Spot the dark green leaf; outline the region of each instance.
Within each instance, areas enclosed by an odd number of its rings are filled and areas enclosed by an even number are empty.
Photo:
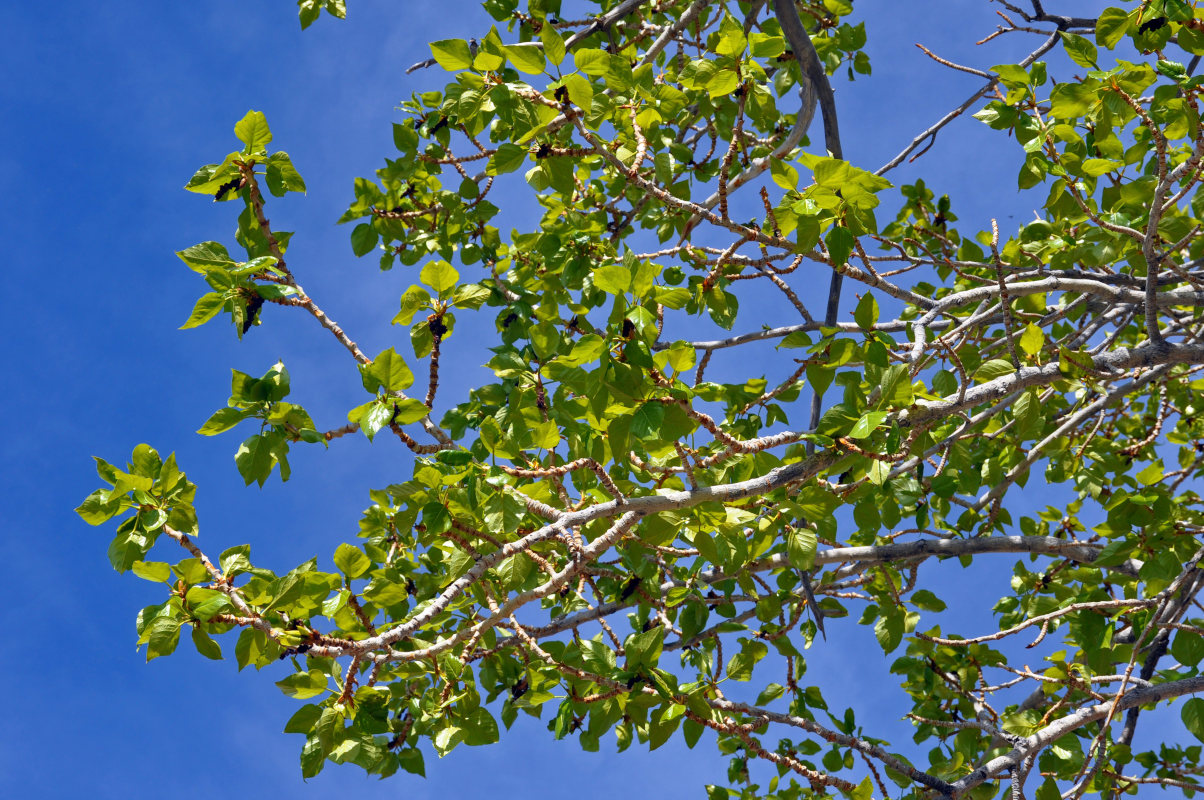
[[[838,266],[847,262],[855,247],[855,235],[846,227],[838,225],[832,227],[824,238],[831,262]]]
[[[371,223],[361,223],[354,228],[351,237],[351,241],[353,252],[356,256],[361,257],[372,251],[376,247],[379,240],[379,236]]]

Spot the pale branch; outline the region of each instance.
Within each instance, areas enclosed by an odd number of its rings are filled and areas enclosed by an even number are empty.
[[[1041,625],[1044,631],[1045,623],[1079,611],[1149,608],[1156,605],[1159,601],[1153,598],[1142,599],[1097,601],[1077,603],[1040,616],[1030,618],[1010,628],[993,633],[971,638],[960,639],[932,636],[920,633],[914,633],[918,638],[944,646],[968,646],[1003,639],[1036,625]]]
[[[993,758],[967,775],[951,784],[952,791],[946,796],[956,797],[1009,769],[1019,766],[1029,754],[1037,752],[1073,731],[1105,718],[1114,710],[1121,711],[1204,691],[1204,677],[1197,676],[1163,683],[1147,687],[1137,687],[1128,692],[1121,698],[1084,707],[1047,725],[1034,734],[1024,738],[1009,753]]]
[[[1097,18],[1077,17],[1054,14],[1050,14],[1044,11],[1042,0],[1030,0],[1034,13],[1028,13],[1011,3],[1004,0],[995,0],[1019,15],[1027,22],[1051,22],[1056,24],[1061,31],[1070,28],[1081,28],[1094,29],[1097,23]]]
[[[919,400],[915,408],[901,410],[896,418],[900,425],[917,425],[1002,399],[1018,389],[1047,385],[1063,377],[1057,362],[1039,367],[1024,367],[1014,373],[971,387],[959,398],[933,401]],[[1089,367],[1094,371],[1104,373],[1115,373],[1139,367],[1150,368],[1164,365],[1187,364],[1204,364],[1204,346],[1165,344],[1160,347],[1148,342],[1134,347],[1119,347],[1112,351],[1092,356]]]
[[[662,52],[669,42],[676,38],[682,31],[697,18],[699,14],[712,0],[695,0],[674,23],[666,27],[645,53],[640,62],[641,65],[653,63],[658,55]]]
[[[620,513],[643,515],[693,506],[706,501],[728,502],[762,495],[780,487],[812,477],[839,457],[839,453],[829,450],[793,464],[777,468],[760,477],[734,483],[599,503],[581,510],[561,513],[555,521],[483,557],[467,572],[451,584],[428,606],[401,625],[380,636],[358,642],[354,652],[366,652],[406,639],[463,593],[491,567],[538,542],[571,528]],[[1095,358],[1099,367],[1117,370],[1160,363],[1204,363],[1204,348],[1169,345],[1160,349],[1147,344],[1131,350],[1124,348]],[[968,390],[957,405],[967,407],[985,403],[1010,389],[1050,382],[1061,377],[1056,363],[1042,368],[1026,368]],[[899,419],[914,424],[947,415],[955,401],[922,401],[914,411],[909,409],[899,413]],[[910,544],[921,556],[925,547],[940,547],[944,539]],[[559,513],[548,508],[547,514]]]
[[[679,198],[655,183],[644,178],[640,173],[631,171],[606,145],[598,136],[586,128],[579,115],[573,114],[572,121],[579,133],[591,145],[593,154],[599,155],[622,174],[668,206],[695,214],[716,226],[738,234],[747,240],[793,252],[797,248],[794,243],[779,236],[771,236],[758,229],[748,227],[723,218],[697,203]],[[815,260],[823,260],[817,254],[806,254]]]
[[[259,189],[252,163],[239,165],[243,182],[248,188],[248,201],[261,231],[278,266],[284,273],[284,282],[295,290],[296,296],[283,299],[285,304],[303,307],[346,348],[360,366],[370,365],[372,361],[344,331],[341,326],[329,317],[305,291],[285,265],[282,250],[265,214],[263,197]],[[452,447],[451,437],[435,424],[428,413],[420,422],[425,431],[438,441],[441,446]],[[432,365],[432,381],[434,379],[438,356],[435,355]],[[407,398],[403,392],[398,391],[391,394],[400,399]],[[431,395],[433,401],[434,384],[432,382]]]
[[[194,557],[198,559],[213,579],[213,585],[230,599],[231,603],[239,610],[244,617],[249,619],[252,626],[270,635],[272,634],[272,626],[255,612],[244,599],[241,593],[223,573],[195,544],[186,534],[168,525],[163,525],[164,532],[178,543]]]
[[[1128,383],[1115,386],[1099,398],[1066,418],[1063,422],[1040,441],[1028,448],[1025,458],[1011,468],[1002,480],[985,493],[971,508],[979,511],[1003,496],[1013,483],[1025,474],[1045,454],[1046,448],[1071,431],[1078,430],[1085,420],[1138,389],[1167,375],[1171,365],[1161,365],[1146,372]]]
[[[996,74],[989,81],[966,100],[927,129],[916,136],[900,153],[873,173],[880,176],[900,165],[914,150],[930,139],[934,139],[943,128],[956,119],[997,86],[1000,79]],[[1061,40],[1061,31],[1055,31],[1044,43],[1020,62],[1019,66],[1026,68],[1051,49]]]
[[[803,27],[793,0],[773,0],[773,6],[784,36],[790,45],[801,68],[803,79],[817,99],[823,118],[826,149],[832,158],[843,160],[843,150],[840,135],[835,100],[825,69],[809,36]],[[833,271],[831,276],[824,318],[825,325],[831,327],[837,320],[843,277],[840,264],[832,263]],[[810,426],[813,430],[819,423],[822,400],[821,393],[817,392],[812,394]]]
[[[800,106],[795,122],[786,138],[768,155],[755,159],[750,166],[730,181],[724,191],[731,192],[749,184],[764,173],[775,160],[788,159],[801,144],[811,124],[817,104],[818,93],[815,84],[805,78],[800,83],[798,88]],[[687,241],[690,233],[702,218],[702,214],[696,212],[683,227],[683,232],[679,242]],[[721,192],[718,190],[699,204],[703,209],[710,210],[724,198]]]
[[[226,613],[189,616],[191,570],[174,583],[169,616],[199,629],[253,628],[257,666],[277,654],[318,656],[337,689],[320,702],[351,707],[379,678],[442,713],[458,714],[462,666],[476,663],[490,703],[508,688],[513,701],[538,681],[542,699],[558,679],[567,690],[556,734],[579,729],[590,704],[631,697],[666,703],[654,713],[712,728],[732,748],[824,787],[855,791],[853,783],[810,767],[785,739],[775,749],[758,738],[777,725],[858,753],[884,795],[881,765],[919,784],[914,790],[952,800],[990,779],[1009,780],[1016,800],[1043,746],[1085,725],[1094,739],[1070,792],[1082,792],[1102,769],[1114,717],[1127,710],[1120,741],[1131,741],[1141,706],[1204,690],[1204,678],[1156,683],[1171,638],[1200,632],[1182,620],[1204,586],[1196,555],[1168,589],[1150,575],[1192,535],[1192,425],[1199,423],[1190,383],[1204,366],[1204,283],[1189,199],[1204,173],[1204,139],[1185,147],[1153,121],[1158,96],[1100,89],[1125,124],[1134,118],[1148,211],[1133,210],[1128,169],[1105,174],[1114,186],[1076,176],[1070,134],[1042,136],[1034,152],[1070,199],[1046,202],[1057,259],[1032,223],[1006,243],[993,223],[986,257],[939,216],[918,184],[884,235],[856,234],[847,258],[830,236],[800,252],[803,209],[788,191],[779,206],[762,187],[757,217],[742,225],[732,195],[798,155],[817,108],[823,113],[826,152],[843,161],[833,89],[800,13],[813,16],[819,43],[844,14],[790,0],[751,0],[738,10],[706,0],[605,0],[603,14],[571,22],[515,11],[521,47],[536,47],[544,25],[566,30],[568,52],[599,45],[591,57],[686,98],[680,104],[628,91],[579,64],[595,102],[580,101],[576,85],[542,93],[502,67],[456,75],[456,85],[402,132],[428,144],[412,157],[413,178],[379,172],[383,199],[352,207],[394,257],[436,237],[485,276],[462,306],[499,308],[498,380],[448,413],[458,443],[427,416],[421,422],[438,444],[419,444],[396,423],[387,425],[415,455],[460,451],[416,464],[414,480],[376,493],[361,525],[364,547],[334,556],[343,577],[323,571],[294,603],[288,577],[241,565],[249,582],[239,589],[180,530],[162,529],[202,563]],[[978,770],[926,773],[867,738],[821,726],[801,712],[803,666],[784,643],[825,633],[817,601],[864,606],[890,624],[888,654],[908,638],[906,671],[922,738],[967,731]],[[1002,501],[1045,458],[1056,483],[1105,454],[1148,461],[1167,442],[1180,445],[1180,466],[1143,491],[1171,499],[1173,522],[1150,524],[1131,550],[1158,560],[1099,564],[1117,540],[1087,532],[1073,499],[1057,528],[1057,511],[1025,516],[1020,531],[1053,530],[1055,536],[1013,535]],[[932,607],[916,592],[921,564],[1015,553],[1041,565],[1012,588],[1051,594],[1062,608],[1013,606],[999,631],[971,638],[907,633],[916,614]],[[664,366],[674,308],[697,312],[709,289],[764,279],[775,285],[804,322],[693,342],[695,392]],[[1075,616],[1106,625],[1114,645],[1132,645],[1095,676],[980,663],[970,648],[1032,631],[1037,645]],[[511,155],[548,168],[543,235],[506,240],[488,224],[491,175],[470,176],[467,164],[512,162]],[[775,18],[789,51],[763,71],[800,68],[798,112],[740,63],[730,97],[705,96],[701,64],[713,51],[758,45],[754,27],[773,37]],[[275,286],[264,300],[306,308],[363,367],[373,362],[296,283],[266,217],[252,162],[238,167],[250,210],[239,222],[280,267],[251,277]],[[730,648],[777,643],[785,660],[781,693],[800,699],[797,716],[728,701],[722,691],[741,678]],[[802,350],[778,381],[702,379],[714,352],[787,339]],[[877,174],[928,151],[942,129],[989,93],[1047,132],[1045,101],[1002,96],[999,76],[922,50],[938,63],[986,81],[977,93],[917,137]],[[598,270],[632,271],[631,256],[681,262],[662,278],[675,288],[691,268],[690,290],[656,286],[634,337],[626,297],[601,324],[609,294],[640,295],[648,265],[620,292]],[[883,306],[867,324],[837,321],[843,278],[861,283]],[[432,735],[431,713],[399,708],[392,696],[389,750]],[[827,184],[801,192],[821,198],[819,224],[855,227],[853,200]],[[702,221],[719,240],[637,254],[626,239],[642,226],[669,244],[676,226],[684,243]],[[1025,21],[1059,28],[1020,64],[1026,68],[1087,19],[1049,14],[1034,0]],[[812,318],[797,290],[831,270],[824,322]],[[1112,487],[1068,483],[1064,490],[1101,504],[1133,486],[1114,473]],[[546,123],[519,130],[496,103],[503,94]],[[1044,727],[1027,739],[1004,732],[1017,713],[1035,710]],[[444,177],[478,194],[471,203],[431,201]],[[426,408],[436,400],[443,334],[433,331]],[[153,476],[152,505],[134,494],[138,525],[168,508]],[[426,296],[436,318],[466,296],[448,286]],[[803,385],[811,383],[809,428],[788,431]],[[561,432],[543,453],[521,431],[540,422]],[[819,424],[826,382],[844,388],[843,403]],[[641,663],[639,646],[650,641],[682,667]],[[495,449],[479,423],[491,415],[513,448]],[[104,488],[81,507],[86,520],[113,507]],[[1065,593],[1090,575],[1105,576],[1096,596]],[[805,528],[819,540],[800,563],[796,534]],[[678,179],[718,188],[699,203]],[[709,308],[715,323],[731,327],[729,301]],[[1099,655],[1074,629],[1075,660]],[[554,238],[577,260],[563,279]],[[283,426],[284,447],[303,438],[295,417]],[[853,507],[858,532],[851,547],[840,530]],[[1181,102],[1193,105],[1200,92],[1175,77]],[[546,339],[509,325],[516,316],[541,327]],[[308,616],[329,617],[335,636],[313,630]],[[630,435],[602,435],[612,420],[630,424]],[[999,703],[1036,684],[1039,689],[1017,706]],[[593,672],[595,643],[614,671]],[[573,336],[597,338],[578,360]],[[650,430],[667,406],[676,425]],[[133,467],[140,482],[150,470],[136,450]],[[675,681],[694,668],[699,678],[678,692]],[[353,423],[325,433],[327,442],[359,428]],[[866,235],[888,254],[869,256]],[[504,54],[523,73],[519,49]],[[1081,259],[1070,247],[1098,248]]]
[[[589,24],[569,37],[565,42],[566,49],[570,50],[595,32],[607,29],[617,21],[635,12],[643,2],[648,0],[625,0],[617,6],[606,13],[598,16]]]
[[[814,558],[816,568],[831,564],[850,564],[859,570],[877,564],[916,563],[929,558],[951,558],[999,553],[1036,554],[1067,558],[1088,565],[1096,559],[1103,546],[1071,541],[1050,536],[991,536],[966,539],[926,539],[910,542],[858,547],[829,548],[819,550]],[[609,601],[596,607],[556,618],[539,627],[528,626],[528,631],[538,638],[556,635],[637,605],[636,601]],[[777,555],[744,565],[740,570],[750,574],[793,568],[786,556]],[[708,586],[733,579],[734,573],[714,569],[701,571],[694,579]],[[1142,565],[1140,561],[1130,559],[1125,562],[1105,568],[1126,575],[1135,576]],[[658,589],[663,593],[689,584],[676,579],[663,582]],[[839,578],[842,573],[838,570],[833,576]]]

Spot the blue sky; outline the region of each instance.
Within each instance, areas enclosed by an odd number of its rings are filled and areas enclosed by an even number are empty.
[[[7,255],[0,347],[8,375],[1,401],[7,423],[0,472],[0,563],[8,567],[0,625],[6,636],[7,723],[0,727],[0,792],[42,797],[198,796],[204,792],[277,791],[304,798],[345,789],[360,797],[559,794],[572,778],[582,799],[623,792],[699,796],[701,783],[722,782],[725,766],[706,739],[692,752],[671,744],[656,752],[582,754],[573,742],[554,743],[541,722],[522,719],[498,747],[458,750],[441,762],[428,752],[426,781],[405,775],[379,784],[355,769],[332,767],[306,785],[297,766],[301,738],[279,733],[296,705],[271,686],[279,670],[237,673],[234,661],[207,662],[184,646],[176,656],[148,664],[134,646],[133,618],[138,608],[161,599],[160,587],[112,571],[104,555],[112,530],[88,528],[71,510],[97,484],[90,455],[121,462],[143,440],[176,457],[200,487],[201,545],[216,551],[249,540],[259,563],[281,570],[352,539],[369,488],[409,477],[409,456],[390,441],[349,438],[330,450],[295,448],[292,481],[247,489],[233,467],[234,435],[206,439],[192,433],[225,400],[231,366],[257,375],[282,357],[292,373],[294,395],[328,428],[363,399],[353,365],[330,336],[300,314],[274,313],[239,344],[225,323],[178,332],[204,285],[172,253],[208,238],[233,243],[234,211],[181,189],[194,170],[236,148],[231,126],[250,108],[262,110],[309,185],[308,195],[273,201],[269,212],[276,227],[295,231],[289,263],[309,293],[372,354],[394,343],[388,321],[409,281],[402,267],[386,274],[351,253],[348,228],[333,225],[351,199],[352,178],[370,174],[393,149],[390,127],[398,100],[445,77],[435,70],[405,76],[405,67],[428,56],[427,40],[480,35],[489,25],[477,4],[464,0],[430,3],[353,0],[346,23],[326,18],[302,33],[290,2],[6,3],[0,10],[0,186],[6,187],[0,224]],[[921,41],[945,57],[982,68],[1017,61],[1039,40],[1018,33],[975,48],[998,21],[985,1],[935,0],[920,4],[859,0],[857,18],[867,20],[874,76],[835,82],[847,159],[872,170],[978,86],[979,79],[938,67],[913,46]],[[949,192],[965,233],[998,217],[1005,233],[1031,217],[1042,197],[1015,191],[1020,148],[970,118],[952,124],[922,160],[889,175],[896,184],[923,174],[937,193]],[[897,737],[909,737],[896,715],[872,711],[895,690],[871,631],[849,625],[807,656],[834,698],[842,684]],[[1006,589],[1006,570],[998,585],[966,595],[969,608],[984,613]],[[477,380],[480,361],[462,357],[448,387]],[[1067,2],[1065,12],[1094,14],[1104,3]],[[959,568],[943,564],[941,577],[956,581]]]

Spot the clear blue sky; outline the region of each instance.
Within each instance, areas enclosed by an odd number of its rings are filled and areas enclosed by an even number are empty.
[[[379,784],[355,769],[329,766],[320,777],[303,784],[297,762],[302,738],[279,733],[295,706],[272,685],[284,668],[237,674],[234,661],[205,662],[185,643],[176,656],[146,664],[134,647],[133,617],[140,607],[161,600],[161,587],[112,572],[104,555],[113,528],[89,529],[71,510],[97,484],[90,455],[121,462],[139,441],[172,452],[200,487],[201,544],[215,551],[249,540],[258,562],[282,571],[353,538],[369,488],[409,477],[409,457],[391,441],[346,440],[330,450],[295,448],[293,481],[246,489],[233,467],[234,435],[205,439],[192,433],[225,400],[231,366],[258,375],[280,357],[290,366],[295,396],[328,428],[362,400],[350,359],[310,319],[276,310],[240,344],[225,323],[178,332],[203,286],[172,252],[208,238],[233,243],[234,211],[180,189],[195,169],[235,148],[231,126],[250,108],[262,110],[308,183],[309,193],[271,204],[275,226],[295,232],[288,260],[306,289],[373,354],[392,342],[387,322],[408,282],[401,268],[382,276],[371,259],[356,260],[347,241],[350,229],[332,224],[350,202],[352,178],[370,174],[390,152],[396,102],[444,74],[434,71],[405,76],[405,67],[428,56],[427,40],[480,35],[488,24],[470,0],[434,3],[352,0],[346,23],[326,18],[302,33],[292,2],[68,2],[3,4],[0,8],[0,187],[0,232],[6,255],[0,347],[6,369],[4,457],[0,462],[0,562],[6,570],[0,620],[4,643],[5,722],[0,728],[0,796],[195,797],[207,793],[278,791],[300,799],[346,789],[358,797],[564,794],[569,779],[582,799],[636,791],[652,796],[699,796],[704,782],[722,782],[725,765],[706,738],[694,752],[670,745],[656,752],[582,754],[572,741],[554,743],[541,722],[524,720],[495,748],[461,748],[440,763],[428,750],[426,781],[405,775]],[[1018,60],[1038,39],[1015,34],[975,48],[997,21],[986,2],[857,0],[858,17],[868,23],[873,77],[835,81],[847,158],[872,170],[979,85],[978,79],[936,66],[912,45],[921,41],[946,57],[982,68]],[[1016,193],[1019,149],[971,119],[952,125],[917,165],[890,174],[896,183],[923,173],[938,193],[948,192],[967,232],[998,216],[1005,232],[1030,218],[1041,197]],[[880,719],[899,740],[909,738],[907,726],[875,706],[895,689],[870,630],[848,630],[808,653],[813,679],[856,692],[862,717]],[[1006,589],[1006,569],[998,585],[965,597],[967,606],[984,613]],[[1093,13],[1106,4],[1068,1],[1062,13]],[[448,380],[474,381],[475,361]]]

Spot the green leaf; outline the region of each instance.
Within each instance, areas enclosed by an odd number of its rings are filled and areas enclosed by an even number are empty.
[[[779,35],[772,35],[753,31],[750,35],[750,51],[753,56],[759,58],[775,58],[783,54],[786,49],[784,38]]]
[[[1030,81],[1029,73],[1022,67],[1016,64],[999,64],[991,67],[991,70],[998,74],[1001,80],[1006,86],[1013,87],[1020,87],[1028,85]],[[982,119],[976,113],[976,117]]]
[[[359,548],[343,542],[336,548],[333,558],[335,565],[350,579],[361,577],[372,567],[372,561]]]
[[[499,739],[499,732],[496,720],[485,708],[478,706],[469,713],[463,720],[464,743],[469,746],[482,746],[496,743]]]
[[[442,295],[455,286],[460,275],[453,266],[446,261],[438,260],[427,263],[420,272],[420,280],[425,284],[435,290],[438,294]]]
[[[1158,461],[1154,461],[1146,467],[1136,474],[1135,478],[1140,485],[1145,486],[1154,485],[1162,480],[1164,473],[1164,469],[1162,463]]]
[[[361,223],[354,228],[351,235],[351,243],[353,252],[357,257],[361,257],[372,251],[376,247],[379,240],[379,235],[371,223]]]
[[[866,292],[859,301],[857,307],[854,312],[854,319],[863,330],[870,330],[878,320],[879,316],[879,309],[875,298],[872,293]]]
[[[920,589],[913,593],[911,597],[911,601],[916,607],[926,611],[939,612],[946,610],[946,604],[930,591],[926,589]]]
[[[768,646],[762,642],[745,639],[741,641],[741,649],[729,661],[727,665],[728,676],[734,680],[743,682],[751,680],[754,667],[768,652]]]
[[[740,85],[740,74],[732,69],[720,69],[713,74],[706,84],[706,89],[711,100],[733,94]]]
[[[1096,61],[1098,54],[1097,47],[1084,37],[1062,31],[1063,45],[1069,57],[1077,64],[1086,68],[1096,68]]]
[[[359,423],[361,430],[371,441],[379,430],[388,424],[393,417],[394,411],[394,405],[389,399],[379,399],[362,406],[363,412],[354,419]]]
[[[209,241],[197,244],[175,254],[193,270],[204,274],[213,268],[229,269],[237,266],[236,262],[231,258],[226,248],[221,243]]]
[[[327,691],[328,680],[326,674],[316,669],[312,669],[307,672],[297,672],[275,683],[284,694],[295,699],[304,700],[320,695]]]
[[[256,434],[244,441],[236,453],[235,458],[237,468],[246,485],[250,485],[254,480],[261,488],[270,475],[274,460],[273,451],[273,444],[267,436]]]
[[[325,764],[326,758],[326,752],[317,736],[310,736],[303,747],[301,752],[300,759],[302,778],[307,779],[315,776],[320,773]]]
[[[448,71],[456,71],[471,68],[473,57],[468,42],[461,39],[448,39],[430,43],[430,48],[435,61],[444,69]]]
[[[730,16],[725,16],[720,27],[718,40],[714,47],[714,51],[721,56],[737,56],[742,55],[747,45],[747,41],[744,35],[742,26]]]
[[[865,414],[856,422],[848,434],[849,438],[856,439],[863,439],[867,438],[876,430],[880,427],[887,417],[889,413],[882,411],[873,411]]]
[[[880,385],[881,392],[879,405],[887,407],[899,407],[911,405],[914,400],[914,394],[909,370],[905,365],[896,364],[884,371]]]
[[[1097,91],[1094,85],[1097,82],[1059,84],[1052,90],[1050,113],[1055,117],[1061,119],[1072,119],[1085,115],[1097,101]]]
[[[597,268],[592,274],[594,285],[598,288],[610,294],[620,295],[630,290],[631,284],[631,273],[627,268],[621,265],[607,265]]]
[[[787,556],[791,565],[802,571],[809,571],[813,568],[817,550],[818,540],[815,531],[807,527],[793,527],[788,530],[786,539],[787,547]]]
[[[406,398],[393,403],[394,410],[393,422],[402,425],[410,424],[424,418],[430,412],[425,404],[415,398]]]
[[[253,152],[263,148],[272,141],[272,135],[265,116],[262,112],[252,110],[247,112],[243,119],[236,123],[234,130],[236,136],[245,144],[248,151]]]
[[[665,630],[658,625],[650,630],[629,636],[624,645],[627,656],[629,669],[648,668],[655,667],[662,651]]]
[[[879,616],[874,628],[875,635],[884,652],[889,654],[899,646],[904,630],[904,621],[902,613],[893,613]]]
[[[453,294],[452,300],[457,308],[466,309],[478,309],[486,302],[491,295],[490,289],[479,284],[459,284]]]
[[[772,158],[770,161],[770,167],[772,179],[777,185],[786,190],[792,190],[798,188],[799,180],[797,169],[778,158]]]
[[[303,179],[293,164],[288,154],[283,151],[277,151],[269,156],[265,174],[265,179],[273,196],[284,196],[288,191],[306,193],[306,186]]]
[[[665,405],[658,402],[647,402],[640,406],[632,416],[630,435],[642,440],[655,440],[660,438],[663,424],[666,416]]]
[[[607,674],[614,670],[616,663],[616,656],[614,651],[604,642],[596,640],[583,640],[580,643],[582,658],[586,669],[599,674]]]
[[[600,50],[587,48],[580,48],[574,51],[574,59],[577,69],[589,75],[596,77],[605,77],[610,69],[610,55]]]
[[[321,9],[320,0],[298,0],[299,12],[299,19],[302,30],[307,28],[320,17]]]
[[[1110,542],[1097,553],[1096,557],[1092,563],[1100,567],[1113,566],[1120,564],[1127,560],[1134,547],[1133,543],[1123,538],[1119,538]]]
[[[1043,329],[1031,322],[1025,329],[1019,338],[1018,345],[1023,352],[1030,356],[1034,356],[1038,354],[1044,345],[1045,337]]]
[[[855,235],[846,227],[838,225],[831,228],[824,239],[832,263],[838,266],[847,262],[855,247]]]
[[[1160,59],[1157,63],[1156,68],[1159,73],[1176,81],[1180,81],[1187,76],[1187,69],[1180,63],[1164,59]]]
[[[419,286],[412,284],[400,298],[400,311],[392,318],[392,324],[410,324],[415,314],[424,309],[431,307],[431,296],[426,290]]]
[[[1042,782],[1034,794],[1035,800],[1061,800],[1062,796],[1061,788],[1056,780],[1051,777],[1047,777]]]
[[[1128,13],[1121,8],[1107,8],[1098,16],[1095,31],[1096,42],[1100,45],[1112,50],[1120,40],[1127,32],[1130,26]]]
[[[811,484],[800,490],[795,500],[806,520],[812,522],[818,522],[831,515],[834,510],[841,505],[841,500],[829,491],[815,484]]]
[[[1179,29],[1177,37],[1178,45],[1186,51],[1195,55],[1204,55],[1204,32],[1184,26]]]
[[[1108,159],[1094,158],[1090,158],[1083,161],[1080,167],[1084,174],[1095,177],[1123,169],[1125,165],[1120,162]]]
[[[585,78],[578,74],[574,73],[565,76],[562,81],[568,92],[570,101],[575,106],[588,111],[591,107],[594,92],[592,84]],[[580,61],[582,51],[577,51],[575,57]]]
[[[91,525],[100,525],[122,511],[125,506],[125,495],[113,496],[109,490],[95,490],[75,510],[84,521]]]
[[[216,410],[197,432],[202,435],[211,436],[224,432],[234,427],[240,422],[253,414],[253,410],[228,407]]]
[[[268,641],[266,634],[254,628],[246,627],[239,635],[236,645],[235,652],[239,671],[249,665],[260,667],[267,663],[268,659],[266,652]]]
[[[527,157],[527,149],[513,143],[507,142],[499,145],[496,153],[490,157],[486,171],[490,175],[499,175],[515,171],[521,167]]]
[[[505,56],[500,36],[495,28],[492,28],[481,43],[473,60],[473,67],[478,70],[487,71],[493,71],[501,69],[505,62]]]
[[[518,70],[528,74],[543,74],[545,70],[545,62],[542,48],[537,43],[523,43],[516,45],[505,46],[504,49],[508,62]]]
[[[410,773],[425,777],[424,759],[421,750],[411,747],[402,750],[397,754],[401,767]]]
[[[682,373],[692,368],[696,362],[697,352],[691,344],[681,340],[673,342],[667,350],[667,364],[677,373]]]
[[[283,732],[307,734],[312,730],[322,715],[322,706],[315,704],[306,704],[297,710],[288,721],[285,726]]]
[[[431,743],[439,756],[444,757],[454,749],[463,739],[463,730],[457,725],[449,724],[438,730],[431,739]]]
[[[160,616],[152,623],[147,644],[147,662],[159,657],[169,655],[175,651],[179,640],[180,620],[165,616]]]
[[[1035,391],[1029,390],[1022,394],[1015,402],[1012,408],[1012,414],[1017,423],[1016,434],[1021,441],[1036,438],[1040,431],[1043,420],[1041,405]]]
[[[1192,697],[1185,702],[1181,710],[1181,718],[1184,725],[1191,734],[1204,743],[1204,698]]]
[[[270,401],[279,401],[289,394],[290,389],[288,372],[282,362],[277,362],[256,382],[258,390],[267,394],[261,398]]]
[[[170,578],[171,570],[170,566],[166,563],[162,562],[155,562],[135,561],[131,566],[131,571],[137,576],[149,581],[163,583],[168,583]]]
[[[223,658],[220,645],[198,626],[193,625],[191,635],[193,643],[200,655],[212,660],[220,660]]]
[[[1004,359],[992,359],[980,365],[974,373],[974,380],[985,383],[998,378],[1015,373],[1016,369],[1012,362]]]
[[[555,26],[551,24],[545,24],[541,30],[540,37],[546,58],[554,65],[559,65],[564,59],[566,52],[566,46],[564,40],[560,35]]]
[[[393,392],[403,391],[413,384],[414,376],[403,358],[391,347],[381,352],[365,369],[365,387],[374,392],[378,386],[382,386],[386,391]],[[369,377],[375,381],[375,385],[370,385]]]
[[[1195,667],[1204,657],[1204,637],[1197,633],[1181,630],[1175,632],[1170,648],[1171,655],[1182,664]]]

